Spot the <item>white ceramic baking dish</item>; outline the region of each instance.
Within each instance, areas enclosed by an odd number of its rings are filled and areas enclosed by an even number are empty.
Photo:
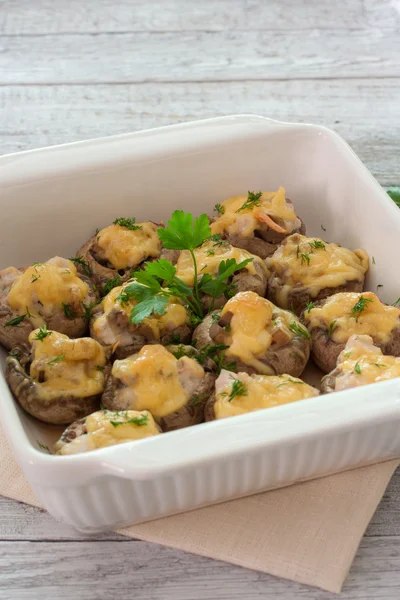
[[[366,286],[374,292],[381,283],[382,299],[392,303],[400,294],[400,276],[392,258],[400,254],[400,212],[345,142],[331,130],[312,125],[280,123],[256,116],[238,115],[0,157],[1,217],[0,229],[1,267],[24,264],[57,255],[69,257],[96,228],[104,226],[117,217],[133,215],[138,219],[166,220],[173,210],[179,207],[196,213],[209,212],[217,201],[249,190],[274,189],[283,184],[307,226],[308,233],[352,248],[363,247],[375,258]],[[354,467],[400,456],[400,380],[394,380],[206,424],[86,454],[62,457],[48,455],[38,445],[52,445],[60,431],[36,422],[16,406],[2,375],[0,381],[0,419],[20,464],[41,504],[54,516],[84,531],[96,531],[148,520]],[[5,352],[1,353],[3,373]]]

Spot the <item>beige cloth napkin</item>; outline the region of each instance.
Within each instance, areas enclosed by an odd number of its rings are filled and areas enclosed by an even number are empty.
[[[393,460],[377,465],[370,466],[229,502],[222,504],[126,528],[117,532],[123,535],[157,543],[257,570],[334,592],[340,591],[364,532],[399,462]],[[0,427],[0,494],[35,506],[39,505],[28,483],[16,462],[3,432]]]

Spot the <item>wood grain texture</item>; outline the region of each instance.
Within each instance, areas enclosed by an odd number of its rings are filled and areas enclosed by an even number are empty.
[[[137,130],[192,120],[242,112],[258,114],[285,121],[315,122],[333,128],[346,139],[367,166],[383,185],[393,185],[400,180],[398,157],[400,153],[400,137],[394,124],[400,123],[400,103],[393,100],[400,97],[400,79],[388,80],[367,80],[240,82],[224,83],[119,85],[77,86],[12,86],[0,88],[0,111],[7,111],[7,119],[0,120],[0,154]]]
[[[15,84],[106,83],[160,82],[305,79],[309,78],[392,77],[400,76],[400,36],[374,28],[357,30],[333,29],[329,31],[314,29],[309,31],[289,30],[283,35],[278,31],[244,31],[157,33],[72,34],[22,37],[4,37],[0,43],[0,63],[1,85]]]
[[[201,0],[163,0],[162,4],[141,0],[99,0],[95,1],[65,0],[1,0],[0,5],[0,32],[4,35],[14,35],[121,32],[144,31],[188,31],[255,30],[268,29],[279,31],[319,28],[328,29],[333,27],[355,29],[371,26],[392,29],[399,23],[399,14],[392,0],[338,0],[333,3],[329,1],[299,0],[269,0],[265,2],[257,0]]]
[[[311,600],[325,600],[336,597],[331,594],[278,579],[268,575],[233,566],[217,561],[184,553],[145,542],[134,541],[93,543],[83,541],[58,544],[51,542],[0,542],[0,599],[8,600],[13,599],[51,598],[108,600],[116,595],[120,599],[135,598],[142,600],[201,600],[207,599],[230,600],[264,600],[282,598],[286,600],[295,598]],[[376,538],[362,543],[351,573],[340,596],[340,600],[351,600],[371,598],[378,600],[398,599],[398,588],[400,565],[400,538]]]

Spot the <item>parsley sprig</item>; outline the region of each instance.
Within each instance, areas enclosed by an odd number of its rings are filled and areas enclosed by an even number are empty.
[[[212,297],[209,311],[213,310],[215,300],[223,295],[228,298],[235,294],[236,288],[229,280],[236,272],[244,268],[253,258],[247,259],[239,263],[234,259],[222,260],[218,267],[218,271],[215,277],[205,273],[200,277],[195,254],[195,250],[208,240],[212,240],[215,244],[224,243],[220,236],[211,236],[211,232],[208,217],[204,214],[194,218],[192,214],[177,209],[168,222],[167,227],[158,229],[158,234],[163,245],[167,249],[183,250],[189,251],[193,262],[194,276],[193,287],[189,286],[176,275],[176,268],[171,262],[162,258],[155,261],[146,263],[143,269],[138,270],[133,273],[133,281],[126,285],[117,298],[122,305],[128,304],[132,299],[135,303],[130,314],[130,322],[137,325],[152,314],[164,315],[171,298],[178,298],[189,311],[191,323],[196,324],[204,317],[200,294],[206,294]]]

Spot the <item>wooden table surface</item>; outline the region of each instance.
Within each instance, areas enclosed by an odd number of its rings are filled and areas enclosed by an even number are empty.
[[[400,185],[400,0],[52,0],[0,0],[0,154],[60,143],[160,126],[194,119],[244,112],[290,121],[318,122],[336,130],[347,140],[383,186]],[[56,522],[45,512],[0,498],[0,599],[49,598],[107,599],[111,597],[159,600],[303,598],[321,600],[333,595],[255,572],[140,541],[130,541],[113,534],[87,538]],[[400,598],[400,472],[396,474],[363,540],[343,591],[343,599]]]

